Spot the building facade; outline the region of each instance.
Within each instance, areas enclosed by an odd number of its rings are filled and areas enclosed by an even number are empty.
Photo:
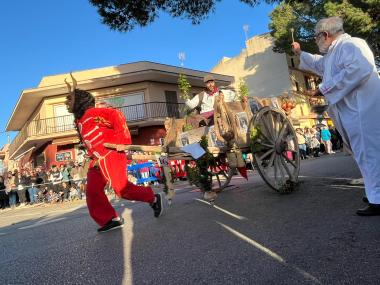
[[[311,108],[305,93],[310,90],[315,90],[319,78],[314,74],[298,69],[299,61],[297,57],[273,52],[274,40],[269,33],[249,38],[245,43],[246,47],[239,55],[231,58],[225,57],[210,71],[218,73],[231,75],[235,77],[234,87],[238,90],[240,80],[243,79],[249,88],[249,96],[261,98],[265,103],[280,108],[282,99],[293,100],[297,103],[295,108],[289,114],[294,125],[298,127],[309,127],[317,123],[316,119],[317,115],[311,112]]]
[[[180,96],[177,84],[179,74],[185,74],[192,87],[192,92],[200,92],[203,88],[203,80],[204,76],[211,73],[150,62],[137,62],[122,65],[75,72],[72,73],[78,83],[78,88],[88,91],[95,97],[97,106],[110,105],[121,110],[125,114],[132,137],[132,144],[157,145],[161,143],[166,134],[164,126],[164,122],[167,117],[179,117],[184,106],[183,101]],[[9,147],[9,159],[18,162],[18,167],[29,167],[40,166],[49,167],[53,164],[60,164],[75,160],[82,161],[84,153],[79,147],[79,139],[73,123],[73,115],[68,113],[65,104],[65,100],[68,91],[64,82],[65,77],[70,82],[70,74],[63,74],[43,77],[39,85],[35,88],[23,90],[7,124],[6,131],[20,131]],[[234,81],[233,77],[219,74],[212,74],[215,78],[218,85],[229,85]]]

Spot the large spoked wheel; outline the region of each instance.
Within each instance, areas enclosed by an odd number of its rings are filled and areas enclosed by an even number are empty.
[[[298,181],[298,177],[300,168],[300,159],[297,139],[296,134],[288,118],[280,110],[270,107],[264,107],[258,111],[251,125],[251,133],[252,129],[256,135],[252,144],[252,152],[254,159],[254,163],[259,173],[263,179],[270,187],[276,191],[284,193],[293,191]]]
[[[225,158],[221,158],[219,157],[215,159],[215,166],[210,167],[210,172],[211,170],[212,176],[213,190],[216,192],[220,192],[228,186],[230,182],[232,177],[236,172],[236,168],[231,168],[226,162]]]

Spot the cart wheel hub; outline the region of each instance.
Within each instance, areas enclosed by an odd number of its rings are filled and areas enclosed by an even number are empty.
[[[276,141],[275,147],[276,153],[279,155],[283,153],[286,149],[287,145],[285,141],[281,141],[281,140],[277,142]]]

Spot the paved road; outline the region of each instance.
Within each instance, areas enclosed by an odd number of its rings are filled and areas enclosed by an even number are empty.
[[[127,221],[124,229],[103,234],[97,234],[95,225],[89,217],[85,206],[80,203],[20,209],[0,213],[0,264],[1,284],[233,284],[379,284],[380,270],[380,217],[360,217],[355,215],[355,210],[364,205],[361,201],[363,188],[346,186],[347,179],[359,177],[359,173],[351,157],[337,154],[302,162],[300,189],[289,195],[280,195],[268,189],[257,174],[251,173],[248,183],[237,177],[233,179],[233,186],[219,196],[214,209],[200,200],[200,193],[185,187],[178,191],[175,202],[162,218],[155,220],[151,209],[144,204],[121,201],[114,202],[117,209]]]

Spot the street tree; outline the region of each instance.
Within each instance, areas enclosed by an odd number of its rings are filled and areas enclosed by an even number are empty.
[[[111,29],[123,32],[129,31],[133,29],[137,26],[144,27],[156,20],[160,12],[165,12],[175,18],[180,18],[189,19],[194,24],[198,24],[203,20],[208,17],[209,14],[215,11],[216,2],[221,2],[221,0],[127,0],[89,0],[91,4],[97,8],[98,13],[101,17],[103,23],[109,26]],[[250,7],[254,7],[261,2],[272,3],[277,1],[275,0],[234,0],[237,2],[239,1],[246,4]]]
[[[269,26],[272,35],[275,39],[275,44],[274,51],[281,52],[291,53],[290,46],[292,41],[291,30],[293,27],[295,40],[301,43],[303,49],[310,52],[316,52],[317,47],[314,40],[314,27],[318,20],[325,17],[335,16],[339,16],[343,18],[345,32],[349,33],[350,35],[360,37],[366,40],[371,47],[375,55],[378,65],[380,64],[380,0],[340,0],[336,1],[326,0],[287,0],[279,4],[271,13],[271,22]]]

